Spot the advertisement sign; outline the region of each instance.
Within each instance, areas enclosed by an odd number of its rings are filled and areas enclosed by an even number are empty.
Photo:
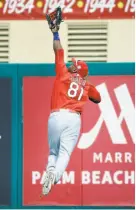
[[[0,78],[0,205],[10,205],[11,185],[11,79],[7,78]]]
[[[70,162],[60,182],[56,185],[48,196],[40,198],[44,174],[48,156],[48,137],[47,133],[48,119],[50,112],[50,102],[54,79],[53,77],[24,77],[23,84],[23,109],[24,115],[23,144],[23,205],[73,205],[84,206],[88,205],[97,206],[130,206],[134,205],[134,119],[134,76],[93,76],[89,78],[94,85],[95,85],[101,94],[102,100],[100,104],[95,104],[89,101],[86,103],[82,116],[82,124],[81,135],[77,145],[71,157]]]
[[[0,20],[38,20],[45,19],[45,14],[48,13],[53,12],[56,7],[61,6],[61,7],[63,11],[63,15],[64,19],[127,19],[134,18],[135,14],[135,0],[81,0],[29,0],[1,0],[0,3]]]

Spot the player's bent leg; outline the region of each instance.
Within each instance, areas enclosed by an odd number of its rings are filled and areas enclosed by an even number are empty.
[[[49,150],[48,163],[47,163],[45,176],[43,180],[42,194],[45,195],[47,195],[50,191],[54,183],[55,177],[55,169],[56,163],[58,156],[59,152],[60,140],[61,128],[56,121],[56,112],[54,115],[54,113],[50,115],[48,123],[48,136]]]
[[[71,154],[73,151],[76,145],[80,134],[81,122],[80,116],[79,116],[76,114],[71,114],[70,119],[72,120],[68,120],[68,124],[66,128],[63,131],[61,135],[60,142],[60,146],[58,158],[56,164],[56,169],[55,167],[56,174],[56,178],[55,182],[58,182],[61,177],[63,174],[69,162]]]
[[[60,142],[60,135],[61,131],[57,125],[56,119],[56,115],[52,114],[51,114],[49,118],[48,125],[48,137],[49,151],[48,162],[46,168],[46,170],[51,170],[49,169],[55,168],[56,162],[58,157]]]
[[[47,171],[54,170],[56,165],[57,157],[58,159],[58,154],[55,154],[51,153],[48,157],[48,162],[46,168]]]
[[[69,155],[67,150],[61,147],[60,150],[59,156],[57,161],[55,170],[56,174],[55,184],[56,183],[60,180],[60,179],[64,172],[68,164],[70,159],[70,155]]]

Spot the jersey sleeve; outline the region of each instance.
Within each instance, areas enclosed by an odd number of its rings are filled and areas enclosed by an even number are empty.
[[[99,103],[101,101],[101,97],[99,92],[97,90],[93,85],[90,85],[88,94],[89,100],[90,100],[95,103]]]
[[[61,76],[62,75],[66,72],[66,66],[64,62],[64,50],[62,49],[58,49],[57,51],[56,49],[55,56],[55,66],[56,74]]]

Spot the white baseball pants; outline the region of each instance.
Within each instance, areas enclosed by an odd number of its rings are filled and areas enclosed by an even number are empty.
[[[81,118],[79,114],[70,112],[64,109],[59,110],[61,111],[51,113],[48,122],[48,132],[49,152],[47,168],[47,170],[54,170],[56,177],[55,183],[57,183],[60,179],[64,172],[69,162],[71,154],[77,143],[79,137],[81,125]]]

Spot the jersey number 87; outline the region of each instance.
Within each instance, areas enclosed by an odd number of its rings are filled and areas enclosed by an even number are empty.
[[[70,85],[69,89],[68,90],[68,96],[72,98],[76,97],[79,89],[79,85],[75,82],[72,82]],[[84,90],[83,87],[81,87],[81,91],[78,98],[78,102],[82,97],[83,93]]]

